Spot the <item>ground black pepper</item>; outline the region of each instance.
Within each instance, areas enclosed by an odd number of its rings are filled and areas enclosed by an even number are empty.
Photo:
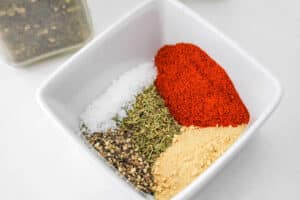
[[[119,173],[123,176],[139,190],[148,193],[152,194],[153,193],[152,189],[154,184],[150,165],[144,158],[140,156],[139,152],[135,149],[132,143],[131,136],[129,133],[117,130],[113,131],[109,131],[104,133],[95,133],[91,135],[86,134],[85,136],[87,140],[99,153],[102,157],[106,159],[108,163],[117,169]]]

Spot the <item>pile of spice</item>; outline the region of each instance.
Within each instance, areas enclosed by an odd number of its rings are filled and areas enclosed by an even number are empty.
[[[135,186],[137,190],[154,195],[156,200],[168,200],[182,190],[204,171],[229,148],[246,128],[250,117],[249,113],[238,94],[231,80],[223,68],[198,47],[192,44],[181,43],[174,45],[167,45],[161,48],[155,57],[155,63],[147,63],[136,67],[121,75],[107,90],[88,106],[81,116],[81,128],[86,139],[100,154],[112,166],[129,182]]]
[[[249,114],[246,107],[241,100],[231,80],[223,68],[212,59],[202,50],[198,47],[192,44],[178,44],[175,46],[167,45],[160,49],[155,58],[155,63],[158,70],[158,75],[155,84],[159,92],[164,99],[171,113],[178,122],[184,126],[196,126],[201,127],[218,126],[236,126],[244,123],[248,123],[249,119]]]
[[[163,153],[160,156],[155,163],[152,170],[155,182],[155,190],[156,199],[163,200],[169,199],[182,190],[193,181],[196,177],[202,173],[235,142],[238,137],[245,129],[247,125],[241,125],[235,128],[231,127],[217,127],[201,128],[190,126],[192,127],[183,127],[180,135],[174,137],[173,144]]]
[[[104,132],[110,129],[116,129],[116,121],[120,121],[127,116],[127,112],[132,106],[135,101],[137,95],[143,91],[143,89],[148,87],[152,84],[156,77],[157,73],[152,63],[145,63],[141,65],[131,69],[123,74],[111,84],[111,86],[102,94],[95,99],[86,109],[81,115],[81,119],[88,128],[90,133],[99,132]]]
[[[7,48],[12,61],[18,63],[23,63],[43,56],[44,57],[50,54],[58,53],[63,50],[67,50],[83,43],[91,34],[91,25],[87,13],[85,0],[55,0],[51,1],[39,0],[0,0],[0,35],[1,39]]]
[[[131,140],[132,135],[123,131],[115,130],[113,131],[108,131],[104,133],[95,133],[91,135],[86,134],[85,136],[88,142],[98,151],[100,155],[107,160],[110,165],[116,168],[123,177],[135,186],[139,190],[148,193],[153,194],[152,187],[154,186],[154,182],[153,178],[151,174],[151,168],[149,163],[139,154],[137,149],[134,146]]]

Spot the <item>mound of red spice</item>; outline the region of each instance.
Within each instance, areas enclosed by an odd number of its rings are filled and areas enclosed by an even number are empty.
[[[237,126],[241,124],[247,124],[249,121],[249,113],[239,96],[232,82],[224,69],[202,50],[198,47],[192,44],[182,43],[174,45],[166,45],[159,50],[155,58],[155,63],[158,70],[157,78],[155,84],[160,94],[163,98],[172,115],[181,125],[188,126],[192,125],[201,127],[218,126]]]

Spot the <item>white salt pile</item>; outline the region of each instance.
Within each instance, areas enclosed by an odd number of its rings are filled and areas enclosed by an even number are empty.
[[[126,110],[131,108],[132,105],[135,101],[135,96],[141,92],[142,92],[144,88],[150,86],[156,78],[156,68],[153,63],[145,63],[128,71],[123,74],[116,80],[112,84],[106,91],[94,100],[86,109],[81,115],[80,118],[87,128],[89,133],[100,132],[104,132],[110,129],[116,129],[116,122],[112,119],[116,117],[121,121],[126,115]]]

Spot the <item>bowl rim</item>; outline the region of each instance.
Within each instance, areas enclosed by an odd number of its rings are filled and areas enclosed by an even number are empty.
[[[203,18],[197,13],[182,3],[177,0],[145,0],[129,11],[118,20],[111,25],[85,45],[84,47],[77,52],[55,70],[42,84],[36,93],[37,102],[44,111],[64,132],[68,132],[68,135],[73,135],[75,140],[79,138],[75,138],[75,134],[69,134],[70,132],[74,132],[74,130],[70,130],[54,113],[51,108],[46,102],[47,97],[45,96],[45,92],[50,85],[55,82],[56,77],[65,72],[65,70],[72,67],[71,63],[80,57],[83,52],[84,52],[96,43],[106,39],[109,34],[120,25],[125,22],[135,13],[142,8],[154,2],[167,2],[176,6],[196,20],[200,23],[204,24],[212,30],[217,33],[220,38],[228,43],[238,51],[242,55],[251,62],[253,63],[253,67],[265,74],[265,76],[269,78],[275,88],[275,97],[272,101],[259,116],[230,147],[227,151],[226,151],[207,169],[180,192],[171,199],[177,200],[191,198],[195,193],[201,189],[236,155],[253,135],[256,130],[261,127],[264,122],[269,118],[281,101],[283,94],[283,90],[281,85],[279,82],[264,66],[251,56],[236,43],[217,28]],[[87,146],[84,147],[88,150]]]

